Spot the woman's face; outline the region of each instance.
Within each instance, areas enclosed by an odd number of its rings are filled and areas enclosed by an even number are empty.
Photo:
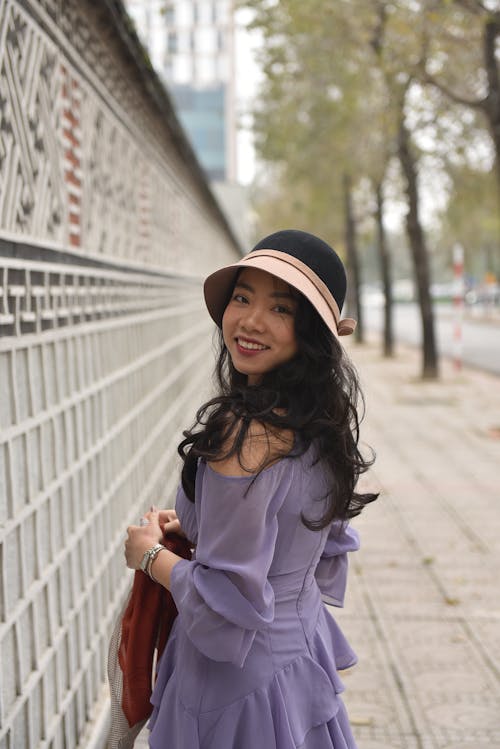
[[[258,269],[246,268],[239,274],[230,300],[224,312],[222,323],[223,338],[235,368],[239,372],[248,376],[248,384],[257,384],[263,375],[288,361],[296,354],[298,347],[295,332],[295,315],[298,303],[292,294],[288,284],[266,272]]]

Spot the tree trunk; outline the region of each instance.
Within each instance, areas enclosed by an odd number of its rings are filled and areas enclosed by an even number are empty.
[[[435,337],[434,317],[430,293],[430,280],[429,259],[419,215],[419,201],[416,166],[414,157],[411,152],[410,141],[410,136],[404,122],[404,115],[402,111],[398,137],[398,155],[407,184],[406,188],[408,204],[408,211],[406,215],[406,227],[412,255],[422,324],[423,345],[422,352],[422,378],[431,379],[438,377],[438,360]]]
[[[494,143],[496,158],[496,170],[498,183],[500,188],[500,80],[496,53],[497,39],[500,35],[500,17],[491,16],[485,23],[483,35],[483,52],[488,88],[488,92],[483,104],[483,109],[488,121],[492,138]]]
[[[484,26],[483,41],[483,51],[486,74],[488,85],[488,92],[483,105],[483,109],[488,121],[496,156],[495,161],[497,181],[497,194],[499,217],[500,215],[500,78],[498,69],[497,50],[497,40],[500,36],[500,12],[489,17]],[[500,275],[500,256],[497,249],[497,257],[496,268],[492,264],[491,269]]]
[[[391,275],[391,259],[389,250],[387,245],[385,229],[383,222],[384,201],[382,187],[382,182],[378,182],[375,187],[376,199],[377,248],[379,257],[381,275],[385,300],[384,307],[384,356],[389,357],[393,356],[394,350],[394,346],[393,327],[392,323],[393,317]]]
[[[349,175],[345,174],[343,180],[344,193],[345,227],[345,238],[347,257],[347,268],[348,282],[347,305],[351,315],[355,309],[354,315],[357,320],[357,324],[355,332],[355,338],[358,343],[364,343],[364,330],[360,291],[360,272],[357,247],[354,216],[352,205],[352,193],[351,179]]]

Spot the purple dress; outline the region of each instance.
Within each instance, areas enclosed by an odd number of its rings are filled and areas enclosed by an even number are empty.
[[[355,664],[357,658],[322,601],[342,606],[346,583],[347,553],[359,547],[356,530],[336,523],[318,532],[309,531],[301,521],[301,511],[311,520],[322,515],[326,480],[320,463],[313,464],[313,447],[303,455],[280,460],[261,473],[251,486],[252,478],[223,476],[201,461],[197,470],[195,504],[190,502],[179,488],[176,507],[183,529],[196,546],[196,560],[178,562],[171,576],[171,590],[179,612],[160,664],[152,701],[154,708],[149,724],[151,749],[356,749],[340,694],[344,687],[336,671]]]

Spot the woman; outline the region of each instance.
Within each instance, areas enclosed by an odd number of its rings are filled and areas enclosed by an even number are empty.
[[[353,331],[356,322],[339,318],[346,291],[345,271],[339,257],[324,241],[303,231],[283,230],[264,238],[242,261],[215,272],[205,281],[205,299],[210,314],[222,331],[220,355],[217,366],[220,393],[199,410],[195,424],[178,447],[184,462],[175,511],[147,513],[147,525],[129,527],[126,548],[127,566],[143,569],[172,592],[179,613],[159,667],[152,699],[150,746],[155,749],[314,749],[353,749],[355,744],[339,693],[343,688],[337,672],[354,664],[357,659],[322,601],[342,606],[347,570],[346,552],[358,549],[358,536],[347,522],[377,495],[355,493],[357,479],[370,465],[358,451],[357,378],[337,338]],[[159,544],[164,529],[185,533],[196,548],[195,560],[182,560]]]

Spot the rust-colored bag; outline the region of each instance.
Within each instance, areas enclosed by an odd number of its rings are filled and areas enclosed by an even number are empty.
[[[108,658],[108,675],[111,691],[111,725],[108,749],[127,749],[132,748],[136,737],[152,712],[151,699],[154,663],[162,654],[176,616],[177,610],[170,592],[158,583],[154,582],[140,570],[135,573],[132,589],[124,608],[117,621],[110,643]],[[186,559],[191,559],[191,546],[188,540],[175,534],[167,534],[162,542],[169,550]]]

